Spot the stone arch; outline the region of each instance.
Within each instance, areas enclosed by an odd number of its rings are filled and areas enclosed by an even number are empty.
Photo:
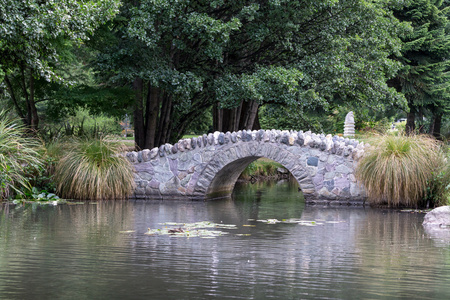
[[[233,144],[214,153],[208,161],[204,161],[205,166],[199,174],[198,179],[194,187],[193,194],[199,196],[206,195],[210,197],[217,197],[231,193],[239,176],[249,164],[259,158],[264,157],[279,163],[289,171],[297,181],[303,193],[305,198],[311,198],[317,195],[314,185],[310,176],[307,171],[301,164],[297,156],[276,144],[268,143],[261,143],[255,141],[243,143]]]

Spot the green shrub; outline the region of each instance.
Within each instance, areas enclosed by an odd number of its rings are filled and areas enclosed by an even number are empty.
[[[428,182],[426,193],[426,198],[427,204],[430,204],[434,206],[441,206],[450,204],[449,198],[450,194],[450,165],[447,158],[445,163],[434,172],[433,171],[431,179]]]
[[[399,122],[395,123],[395,127],[398,131],[398,132],[402,134],[405,133],[406,125],[406,121],[401,121],[403,122]]]
[[[278,163],[265,158],[261,158],[251,163],[250,163],[240,176],[241,179],[245,180],[249,180],[253,178],[260,177],[274,177],[278,176],[277,168],[282,167],[282,165]]]
[[[361,126],[360,132],[370,133],[383,134],[384,134],[389,131],[390,128],[391,130],[392,122],[387,118],[383,118],[383,119],[376,121],[370,121],[360,122],[359,126]]]
[[[56,165],[55,174],[55,180],[57,188],[57,194],[64,198],[79,199],[122,199],[126,198],[133,193],[135,187],[134,178],[134,172],[132,166],[127,159],[120,154],[120,144],[104,140],[102,137],[98,139],[75,139],[68,141],[65,148],[69,150],[64,154]]]
[[[30,173],[40,169],[44,165],[37,150],[41,146],[38,140],[31,137],[27,137],[25,133],[25,129],[21,121],[8,118],[5,111],[0,111],[0,200],[14,197],[16,195],[22,195],[25,190],[29,190],[31,186],[29,181],[30,177]]]
[[[434,172],[439,171],[440,166],[445,165],[445,158],[441,150],[438,142],[434,139],[421,135],[410,136],[400,135],[396,136],[390,135],[385,135],[370,139],[369,142],[372,146],[359,162],[356,171],[356,176],[365,186],[371,204],[385,205],[396,207],[400,206],[417,207],[426,205],[426,195],[428,183],[432,180]]]

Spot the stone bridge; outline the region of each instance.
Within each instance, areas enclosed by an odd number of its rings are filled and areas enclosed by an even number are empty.
[[[364,144],[352,139],[328,135],[318,135],[308,132],[270,130],[244,131],[229,133],[216,132],[190,139],[184,139],[173,145],[165,144],[158,148],[148,149],[137,152],[129,152],[125,155],[134,165],[136,172],[135,178],[137,186],[133,198],[138,199],[202,199],[219,197],[231,193],[239,176],[249,164],[259,158],[264,157],[280,163],[290,172],[297,181],[307,202],[346,204],[361,204],[366,198],[364,189],[356,180],[354,173],[357,162],[364,152]]]

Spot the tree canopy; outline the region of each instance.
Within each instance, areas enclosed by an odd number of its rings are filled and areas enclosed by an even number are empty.
[[[57,70],[66,48],[74,43],[89,39],[90,36],[99,25],[115,15],[118,11],[120,4],[120,0],[92,0],[88,1],[74,0],[41,1],[37,0],[20,1],[10,0],[0,0],[0,79],[3,83],[18,115],[33,129],[37,129],[39,118],[37,111],[35,95],[39,92],[35,81],[43,79],[47,82],[52,82],[70,84]]]
[[[439,128],[439,119],[448,108],[448,45],[447,2],[435,0],[261,0],[231,1],[177,0],[82,0],[24,1],[0,0],[0,86],[9,103],[30,128],[37,128],[39,120],[38,111],[53,118],[80,105],[94,112],[107,112],[118,116],[132,110],[136,142],[140,148],[150,148],[179,138],[194,124],[206,126],[200,119],[212,120],[212,130],[226,131],[260,128],[260,113],[283,116],[284,127],[300,124],[313,126],[310,117],[351,110],[363,112],[380,111],[394,107],[410,110],[414,114],[427,114],[436,120],[432,128]]]
[[[413,131],[415,127],[416,116],[419,116],[419,122],[423,124],[424,115],[432,120],[430,125],[429,132],[439,138],[442,116],[450,107],[449,55],[450,51],[450,43],[448,15],[448,3],[436,0],[411,0],[402,6],[393,8],[394,14],[399,20],[410,22],[414,30],[400,36],[403,43],[401,54],[397,58],[402,64],[402,68],[396,77],[390,83],[403,93],[407,99],[409,108],[407,124],[408,131]]]
[[[263,103],[277,103],[296,106],[300,116],[309,109],[319,108],[324,109],[335,102],[383,109],[383,105],[404,104],[404,96],[386,85],[386,79],[395,76],[400,64],[389,57],[400,50],[399,34],[407,30],[408,26],[397,21],[388,9],[388,1],[329,0],[325,1],[194,1],[190,0],[172,1],[143,0],[125,2],[117,18],[102,30],[101,39],[94,42],[100,54],[96,63],[97,70],[110,85],[129,85],[134,87],[136,98],[134,120],[137,144],[146,148],[180,137],[190,122],[199,117],[206,109],[213,108],[214,129],[223,131],[255,128],[258,108]]]

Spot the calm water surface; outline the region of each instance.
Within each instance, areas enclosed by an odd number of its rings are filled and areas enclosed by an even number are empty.
[[[421,225],[423,214],[383,210],[352,208],[337,209],[306,206],[294,187],[287,184],[275,185],[252,185],[235,191],[233,199],[204,202],[118,201],[87,203],[82,205],[36,206],[0,206],[0,299],[279,299],[450,299],[450,238],[433,232],[425,232]],[[205,221],[238,225],[238,230],[228,230],[229,234],[212,239],[144,235],[148,228],[161,228],[163,222],[192,222]],[[297,224],[270,224],[254,221],[267,218],[278,219],[298,218],[324,224],[315,226],[304,226]]]

